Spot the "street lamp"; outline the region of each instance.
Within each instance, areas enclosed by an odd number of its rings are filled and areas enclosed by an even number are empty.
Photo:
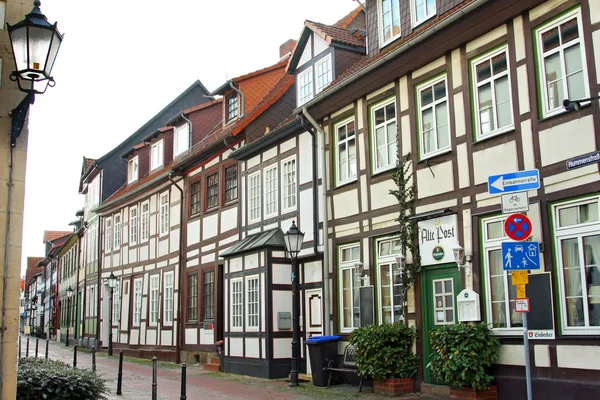
[[[114,275],[112,271],[110,275],[107,279],[108,285],[110,289],[109,306],[109,335],[108,352],[108,356],[112,356],[113,354],[112,342],[113,342],[112,324],[113,304],[113,291],[117,283],[117,279]]]
[[[596,100],[600,99],[600,96],[592,96],[592,97],[576,100],[563,99],[563,107],[566,111],[570,112],[575,111],[580,111],[583,106],[588,105],[592,100]]]
[[[465,256],[465,250],[461,245],[457,243],[453,250],[454,259],[457,264],[458,269],[460,272],[460,268],[463,267],[465,268],[466,275],[471,275],[471,264],[470,266],[471,256]]]
[[[291,227],[284,236],[286,248],[292,263],[292,273],[291,277],[292,283],[292,324],[293,328],[292,347],[292,363],[290,375],[290,386],[294,387],[298,385],[298,366],[300,349],[299,348],[299,333],[300,329],[299,322],[300,307],[299,294],[299,267],[297,258],[302,246],[304,235],[297,227],[294,220]]]
[[[71,312],[70,305],[71,299],[73,295],[74,291],[72,289],[70,285],[67,290],[66,290],[68,303],[67,306],[67,327],[66,338],[65,347],[69,347],[69,338],[70,318],[70,310]]]
[[[401,276],[405,268],[406,264],[406,258],[401,249],[400,251],[396,256],[396,271],[397,275]]]

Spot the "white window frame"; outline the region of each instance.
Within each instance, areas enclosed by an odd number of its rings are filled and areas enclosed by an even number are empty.
[[[566,81],[566,71],[564,55],[564,50],[579,43],[581,53],[585,92],[584,98],[588,98],[590,93],[585,44],[583,39],[584,35],[582,23],[581,6],[571,11],[539,26],[534,31],[536,42],[536,52],[538,56],[537,63],[537,75],[542,94],[541,105],[543,119],[567,112],[562,105],[562,98],[558,102],[558,107],[551,109],[548,103],[548,88],[546,82],[546,71],[544,67],[544,58],[549,55],[559,52],[561,61],[561,67],[563,95],[565,99],[569,97]],[[574,16],[577,20],[579,34],[578,38],[567,43],[568,45],[561,44],[558,48],[550,50],[548,53],[544,54],[543,47],[542,35],[546,32],[573,18]]]
[[[592,196],[585,198],[553,204],[552,209],[554,245],[557,276],[559,287],[560,321],[561,333],[565,335],[600,335],[600,326],[593,326],[589,325],[589,309],[584,307],[584,321],[587,320],[588,326],[568,326],[565,286],[565,276],[562,263],[563,257],[562,253],[561,240],[570,239],[578,239],[578,243],[581,244],[583,237],[588,236],[600,235],[600,221],[595,221],[585,222],[564,227],[560,226],[559,213],[561,209],[584,205],[596,202],[598,216],[600,213],[600,196]],[[587,301],[588,291],[587,285],[582,284],[581,291],[582,301]],[[579,248],[579,256],[581,265],[585,263],[584,252],[584,248],[580,244]],[[585,266],[581,266],[581,282],[585,283]],[[600,273],[600,266],[596,266],[597,267]],[[600,304],[595,304],[595,306],[600,306]]]
[[[176,128],[174,133],[173,140],[173,159],[185,152],[189,150],[190,146],[190,133],[189,124],[185,123],[185,124],[181,126]],[[183,138],[180,136],[185,136]],[[180,144],[180,139],[182,141]]]
[[[260,331],[260,282],[259,275],[245,276],[245,315],[246,331]]]
[[[120,289],[121,291],[121,281],[117,280],[115,287],[113,290],[113,309],[112,324],[114,325],[118,325],[120,321],[120,308],[121,304],[120,302],[121,294]]]
[[[274,165],[263,170],[263,183],[264,191],[263,195],[264,205],[264,214],[265,219],[271,217],[279,215],[278,208],[278,171],[277,164]]]
[[[139,328],[141,321],[142,297],[143,278],[139,278],[134,280],[133,301],[133,320],[132,325]]]
[[[340,186],[357,180],[357,146],[358,148],[356,129],[356,124],[355,117],[353,116],[334,125],[335,158],[336,162],[335,168],[336,176],[336,186]],[[351,177],[352,169],[350,160],[348,156],[347,169],[347,174],[348,178],[344,180],[340,180],[340,146],[345,145],[349,155],[347,143],[354,141],[355,156],[354,161],[354,176]],[[350,122],[354,122],[354,135],[350,138],[346,137],[343,141],[338,141],[338,128],[349,124]]]
[[[150,225],[150,221],[149,216],[150,215],[149,208],[150,207],[149,200],[148,200],[141,203],[140,208],[141,212],[140,231],[140,242],[147,242],[149,238]]]
[[[105,251],[107,252],[111,252],[113,240],[112,219],[111,217],[107,217],[105,221]]]
[[[348,324],[344,318],[343,301],[344,297],[343,278],[343,273],[348,270],[350,270],[351,279],[350,281],[351,287],[347,290],[350,290],[351,301],[353,310],[352,311],[352,315],[354,315],[354,308],[356,300],[354,297],[354,291],[358,283],[355,270],[355,263],[360,261],[360,257],[361,247],[359,243],[354,243],[350,244],[344,245],[338,247],[339,286],[339,294],[338,292],[340,308],[339,309],[340,331],[343,333],[349,333],[359,326],[354,326],[354,320],[352,316]],[[342,260],[343,250],[354,248],[358,248],[358,259]]]
[[[159,294],[160,290],[160,274],[154,274],[149,277],[149,326],[157,326],[159,317],[160,307],[160,298]]]
[[[169,200],[169,191],[161,193],[159,197],[159,236],[162,237],[169,233],[169,217],[170,217],[169,213],[170,209]],[[166,198],[166,202],[162,200]]]
[[[313,87],[314,85],[312,64],[304,71],[298,74],[297,85],[297,105],[298,107],[302,105],[311,100],[314,96],[314,91]]]
[[[477,140],[482,140],[502,134],[514,129],[513,97],[512,96],[512,83],[510,71],[510,59],[507,45],[477,57],[470,62],[472,79],[472,96],[473,102],[472,106],[475,114],[475,128]],[[510,107],[510,113],[511,123],[505,127],[498,128],[498,106],[496,96],[496,90],[495,81],[506,76],[508,80],[508,88]],[[479,107],[480,103],[479,98],[479,88],[490,83],[491,91],[492,106],[495,129],[486,134],[482,134],[481,129],[481,111]],[[506,71],[491,76],[491,77],[480,82],[477,81],[477,66],[484,62],[488,61],[492,62],[493,58],[505,52],[506,57],[507,67]]]
[[[400,283],[396,283],[395,278],[399,276],[397,272],[397,265],[396,256],[400,251],[387,255],[384,256],[380,255],[380,244],[389,242],[393,249],[392,242],[401,240],[399,237],[386,237],[375,240],[375,245],[378,291],[378,324],[384,324],[383,317],[383,298],[382,269],[386,267],[390,276],[391,310],[392,322],[399,322],[403,321],[403,316],[402,301],[397,312],[396,311],[394,303],[394,297],[398,295],[402,296],[401,290],[402,290]],[[400,289],[400,293],[395,292]],[[395,317],[399,317],[397,321]]]
[[[417,3],[422,3],[427,11],[427,4],[428,0],[410,0],[410,7],[411,19],[412,27],[414,28],[428,20],[436,16],[436,1],[438,0],[433,0],[433,9],[428,14],[426,10],[426,12],[422,19],[417,20]]]
[[[230,319],[231,331],[242,331],[244,327],[244,312],[243,308],[244,302],[244,287],[242,277],[238,278],[232,279],[230,281]]]
[[[250,223],[259,221],[261,220],[262,192],[261,194],[262,187],[261,176],[260,171],[255,173],[248,176],[248,219]],[[254,182],[256,185],[252,186]]]
[[[447,75],[443,73],[443,75],[419,84],[416,88],[417,96],[417,105],[418,127],[417,131],[419,136],[419,145],[420,159],[422,160],[434,157],[441,154],[451,151],[452,141],[452,129],[450,121],[450,109],[447,79]],[[427,153],[424,153],[423,131],[423,110],[433,109],[433,130],[436,143],[437,143],[437,118],[435,110],[437,106],[445,102],[446,104],[446,117],[448,129],[448,146],[441,148],[439,147],[439,143],[436,145],[436,149]],[[433,99],[433,101],[425,107],[421,107],[421,93],[426,89],[433,88],[434,86],[443,81],[446,87],[444,100]]]
[[[172,326],[174,319],[174,271],[164,272],[163,280],[164,284],[163,311],[163,324],[166,326]]]
[[[282,187],[282,211],[286,213],[297,209],[297,181],[296,177],[297,171],[297,166],[296,157],[295,155],[281,161]]]
[[[164,143],[162,139],[152,144],[151,149],[151,170],[155,170],[163,165],[164,157]]]
[[[137,244],[139,232],[138,233],[139,228],[138,224],[139,220],[138,215],[138,209],[137,205],[130,207],[129,212],[129,246]]]
[[[373,168],[374,173],[378,173],[395,168],[398,160],[398,138],[397,109],[395,98],[392,98],[371,106],[370,121]],[[376,129],[383,127],[385,131],[385,145],[384,145],[388,159],[388,163],[378,168],[377,166],[378,162],[378,149],[380,145],[377,141]],[[386,107],[391,104],[394,104],[394,117],[379,125],[376,125],[375,116],[376,111],[383,109],[385,114]],[[388,127],[393,123],[395,127],[394,129],[395,133],[394,137],[396,146],[393,154],[388,154],[389,146],[393,142],[388,142],[387,131]]]
[[[114,223],[113,227],[114,235],[113,249],[116,250],[120,249],[121,245],[122,226],[121,221],[122,218],[120,213],[113,215],[113,219]],[[118,222],[117,224],[117,220],[118,218]]]
[[[320,60],[315,63],[316,87],[315,94],[319,94],[323,89],[331,83],[333,79],[333,75],[332,60],[331,54],[329,54]],[[328,69],[323,69],[324,66],[328,67]]]
[[[139,157],[135,156],[128,161],[128,183],[132,183],[138,180],[139,176]]]
[[[383,12],[384,12],[382,3],[386,0],[377,0],[377,7],[378,29],[379,43],[380,49],[399,38],[402,34],[402,30],[400,10],[400,0],[388,0],[390,4],[390,17],[394,12],[394,2],[395,4],[396,16],[398,20],[399,26],[399,32],[395,35],[392,34],[388,40],[384,40]],[[393,31],[393,23],[390,27]]]

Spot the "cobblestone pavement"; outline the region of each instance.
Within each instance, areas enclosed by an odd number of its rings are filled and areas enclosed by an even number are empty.
[[[390,398],[369,393],[369,387],[362,393],[357,393],[357,388],[347,385],[339,385],[329,389],[315,387],[310,382],[302,383],[298,388],[290,388],[289,383],[284,380],[269,380],[229,374],[206,372],[199,364],[187,367],[187,399],[260,400],[311,399],[352,399],[373,400],[388,399]],[[148,360],[125,358],[123,365],[123,373],[122,396],[116,395],[118,364],[118,355],[109,358],[104,351],[96,355],[96,370],[107,382],[110,392],[107,396],[110,400],[122,399],[135,400],[150,400],[152,396],[152,362]],[[179,400],[181,393],[181,368],[175,364],[158,362],[157,394],[158,400]],[[73,346],[65,347],[64,343],[49,341],[49,358],[73,364]],[[77,351],[77,367],[91,369],[92,355],[87,351]],[[434,400],[438,397],[416,395],[401,396],[401,399]],[[39,340],[38,357],[45,357],[46,340]],[[35,357],[35,338],[30,337],[29,357]],[[27,336],[22,336],[21,341],[21,356],[25,357]]]

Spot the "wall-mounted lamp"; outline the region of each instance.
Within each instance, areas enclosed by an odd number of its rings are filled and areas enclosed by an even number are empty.
[[[355,276],[359,286],[362,286],[363,281],[364,267],[363,263],[359,261],[358,261],[354,263]]]
[[[471,256],[469,255],[465,256],[465,252],[464,248],[458,244],[453,248],[454,259],[460,272],[461,267],[465,268],[466,275],[471,275]]]
[[[403,272],[406,266],[406,258],[401,249],[400,251],[396,256],[396,268],[395,270],[396,274],[400,276]]]

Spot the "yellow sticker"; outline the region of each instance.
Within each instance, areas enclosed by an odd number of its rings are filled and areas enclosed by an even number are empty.
[[[513,271],[512,274],[512,285],[523,285],[528,284],[528,270],[520,270],[518,271]]]
[[[516,286],[517,294],[517,298],[526,298],[526,285],[522,284],[524,285],[518,285]]]
[[[35,70],[39,70],[40,68],[40,63],[36,62],[33,63],[33,67]]]

